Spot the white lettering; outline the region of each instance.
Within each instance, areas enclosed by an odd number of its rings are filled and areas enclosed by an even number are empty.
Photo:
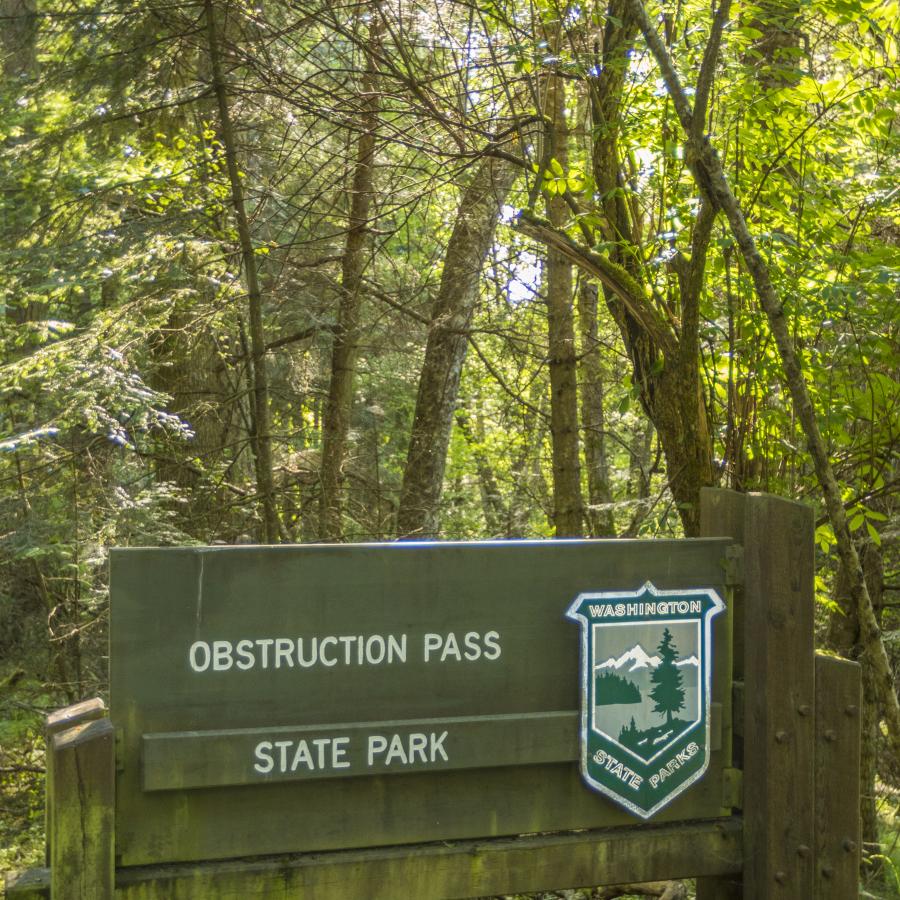
[[[342,636],[338,639],[344,644],[344,663],[349,666],[351,663],[352,644],[356,640],[355,636]]]
[[[280,752],[280,763],[279,768],[282,773],[287,771],[287,752],[292,742],[290,741],[274,741],[274,747],[278,748]]]
[[[305,765],[310,772],[316,768],[306,740],[302,740],[297,743],[297,748],[291,766],[290,771],[295,772],[301,763]]]
[[[304,668],[308,668],[314,665],[317,659],[316,651],[317,643],[317,639],[313,638],[311,642],[311,652],[308,660],[303,656],[304,638],[297,638],[297,660],[299,665]]]
[[[290,639],[284,638],[279,638],[275,640],[275,668],[281,668],[283,662],[288,669],[293,667],[294,642]]]
[[[236,669],[242,672],[255,669],[308,669],[320,666],[328,667],[404,663],[408,662],[408,635],[404,634],[337,635],[241,639],[233,643],[227,640],[196,641],[188,648],[188,660],[191,670],[198,673],[210,671],[223,672]],[[493,661],[501,656],[501,636],[497,630],[484,633],[475,631],[436,633],[428,632],[422,635],[423,659],[425,663]]]
[[[370,735],[368,739],[368,750],[367,754],[368,766],[372,767],[376,755],[384,753],[388,746],[388,741],[383,735]]]
[[[260,664],[263,669],[268,669],[268,647],[273,644],[273,639],[269,638],[265,639],[257,639],[255,643],[261,649],[261,660]]]
[[[325,647],[327,643],[332,646],[336,646],[338,642],[336,637],[330,636],[322,639],[319,643],[319,659],[322,664],[329,667],[336,665],[337,660],[334,656],[329,660],[325,658]]]
[[[189,660],[191,668],[196,672],[203,672],[207,670],[209,666],[211,657],[209,645],[202,641],[197,641],[190,646],[189,653]],[[198,661],[197,657],[198,651],[203,651],[203,659],[202,663]]]
[[[413,733],[409,735],[409,758],[410,762],[415,762],[417,756],[420,758],[421,763],[428,763],[427,751],[428,745],[428,738],[425,734],[419,733]]]
[[[444,662],[450,655],[454,656],[457,661],[461,661],[462,659],[457,640],[454,633],[450,632],[447,636],[441,656],[441,662]]]
[[[326,749],[331,742],[331,738],[320,738],[312,740],[318,752],[318,765],[320,769],[324,769],[326,766],[325,755],[326,757]]]
[[[431,652],[436,650],[442,646],[443,642],[441,637],[439,634],[431,633],[426,633],[424,636],[424,661],[426,662],[430,661],[430,656]]]
[[[395,757],[399,758],[403,765],[408,764],[408,759],[400,734],[394,734],[391,739],[388,752],[384,762],[386,766],[391,765]]]
[[[339,737],[332,740],[332,756],[331,765],[333,769],[350,768],[350,762],[346,759],[347,747],[351,738],[348,737]]]
[[[238,658],[236,665],[240,670],[247,670],[253,667],[255,660],[252,653],[253,645],[252,641],[244,639],[239,641],[236,647]]]
[[[400,662],[405,663],[407,659],[407,634],[402,634],[399,641],[392,635],[388,635],[388,662],[392,663],[395,658]]]
[[[266,774],[272,770],[274,762],[270,754],[272,749],[272,743],[268,741],[258,743],[255,749],[255,758],[260,761],[254,764],[254,770],[262,774]]]
[[[436,762],[438,752],[445,761],[449,761],[447,754],[443,747],[443,743],[449,733],[446,730],[441,733],[440,737],[436,737],[434,733],[430,733],[430,750],[431,762]]]
[[[373,635],[368,638],[365,647],[366,659],[369,664],[375,665],[379,664],[384,660],[386,651],[384,639],[379,635]]]
[[[691,741],[683,750],[676,752],[676,755],[658,769],[657,773],[650,776],[650,781],[651,787],[655,788],[672,775],[695,756],[699,753],[699,747],[695,742]]]
[[[634,790],[638,790],[643,782],[643,778],[618,760],[604,751],[598,749],[595,753],[593,757],[594,762],[605,769],[624,783]]]
[[[212,646],[213,654],[213,669],[216,671],[226,671],[232,668],[233,663],[231,642],[225,641],[214,641]]]

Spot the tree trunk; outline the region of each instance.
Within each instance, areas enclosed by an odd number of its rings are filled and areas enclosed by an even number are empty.
[[[700,231],[692,249],[691,261],[682,263],[700,275],[694,296],[684,296],[685,278],[680,279],[682,315],[680,335],[664,347],[617,294],[605,287],[606,301],[620,331],[633,367],[633,383],[639,388],[642,405],[657,431],[666,460],[667,479],[688,537],[699,533],[699,488],[713,483],[712,446],[709,438],[705,405],[699,391],[698,316],[689,314],[697,309],[711,222],[705,233]],[[608,240],[615,244],[609,258],[627,271],[640,286],[641,276],[640,222],[632,221],[633,214],[623,195],[624,179],[621,171],[618,142],[621,102],[631,46],[639,28],[624,0],[612,0],[604,36],[602,58],[592,99],[592,115],[595,137],[592,164],[598,193],[604,198],[602,204]]]
[[[583,537],[583,511],[578,436],[579,432],[572,265],[569,259],[556,248],[547,249],[546,270],[547,274],[546,297],[548,316],[548,348],[551,397],[551,419],[550,424],[552,453],[554,524],[556,537]],[[551,146],[551,157],[568,173],[568,130],[565,118],[566,97],[564,80],[554,72],[547,79],[547,114],[551,121],[546,133]],[[558,228],[568,219],[568,207],[562,196],[548,193],[546,199],[550,223]]]
[[[36,78],[38,73],[37,39],[38,35],[38,20],[35,0],[0,0],[0,72],[4,81],[9,82],[10,93]],[[47,303],[43,300],[33,299],[25,303],[7,306],[4,294],[0,296],[0,315],[12,324],[20,325],[45,318]],[[9,152],[0,164],[0,189],[11,198],[15,196],[27,197],[27,188],[23,182],[24,174],[17,159]],[[20,229],[26,230],[25,221],[21,216],[28,215],[29,203],[19,204],[27,211],[22,215],[11,203],[4,212],[4,219],[0,226],[4,251],[16,247],[22,236]],[[18,137],[7,135],[4,140],[4,149],[11,149],[17,144],[26,144],[33,136],[33,117],[24,118]],[[23,288],[27,288],[28,281],[41,281],[40,276],[29,275]]]
[[[503,502],[499,486],[490,457],[483,446],[484,428],[480,413],[476,417],[476,422],[472,421],[468,412],[464,409],[459,409],[456,415],[456,422],[472,453],[478,474],[483,513],[488,537],[499,538],[504,536],[504,524],[508,517]]]
[[[839,565],[833,592],[833,599],[838,608],[830,614],[827,642],[829,647],[846,658],[858,660],[862,667],[863,700],[860,781],[861,820],[863,841],[870,844],[877,844],[879,840],[875,795],[876,791],[879,701],[874,691],[875,683],[868,659],[861,651],[859,621],[852,600],[852,578],[843,565]],[[868,541],[861,547],[860,556],[869,592],[880,625],[883,599],[884,565],[881,549]]]
[[[486,158],[480,162],[463,194],[446,253],[439,291],[433,307],[402,484],[397,526],[399,536],[421,538],[437,536],[439,529],[439,509],[447,454],[462,370],[467,350],[468,331],[478,301],[481,270],[493,239],[501,206],[517,174],[515,167],[506,161]]]
[[[588,500],[585,519],[589,536],[594,537],[615,537],[615,521],[606,444],[605,385],[607,373],[604,369],[601,345],[599,341],[599,289],[596,282],[580,271],[576,292],[580,353],[579,383],[582,442]],[[590,95],[586,90],[579,93],[577,117],[577,140],[585,156],[590,160],[593,148],[591,121]]]
[[[212,0],[205,0],[204,5],[207,30],[208,46],[214,93],[217,101],[221,140],[224,150],[244,274],[247,290],[253,408],[255,425],[252,436],[256,482],[265,543],[276,543],[280,537],[280,527],[275,503],[270,424],[268,378],[266,360],[265,337],[262,316],[262,297],[259,282],[257,262],[251,237],[241,175],[237,162],[237,148],[229,104],[227,86],[223,77],[219,39]]]
[[[513,460],[510,469],[514,482],[508,509],[505,538],[524,538],[530,536],[529,521],[531,510],[537,507],[545,509],[546,487],[541,469],[541,450],[546,419],[542,408],[547,402],[539,381],[535,379],[532,383],[527,404],[521,408],[522,420],[518,430],[521,440],[520,449]]]
[[[0,30],[0,53],[2,53],[2,72],[4,79],[31,80],[37,75],[38,67],[37,45],[38,21],[36,0],[1,0],[0,5],[0,19],[2,23]]]
[[[379,105],[377,87],[375,54],[379,39],[379,16],[375,4],[371,4],[365,69],[360,86],[361,121],[352,183],[347,236],[343,255],[339,312],[332,348],[331,374],[323,426],[319,534],[321,540],[338,541],[343,537],[341,487],[360,339],[361,289],[370,241],[369,224],[373,194],[375,149]]]
[[[900,758],[900,707],[886,650],[856,548],[851,535],[840,489],[823,440],[800,360],[795,349],[782,304],[772,282],[768,268],[747,225],[740,205],[732,192],[718,155],[704,134],[704,116],[696,118],[667,51],[659,38],[640,0],[627,0],[647,43],[658,63],[687,138],[687,160],[696,181],[707,200],[723,211],[754,284],[756,295],[766,316],[779,353],[796,415],[801,424],[835,537],[840,558],[850,576],[850,591],[859,621],[862,650],[871,669],[876,692],[883,709],[893,753]],[[721,0],[698,84],[698,95],[707,73],[710,78],[725,21],[730,7],[730,0]]]
[[[598,287],[583,277],[578,290],[578,313],[581,338],[581,418],[589,504],[586,515],[590,537],[615,537],[615,524],[612,506],[613,499],[610,487],[605,432],[606,427],[604,405],[604,374],[598,339]]]

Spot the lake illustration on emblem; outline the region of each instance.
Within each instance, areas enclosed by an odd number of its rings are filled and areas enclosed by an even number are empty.
[[[701,720],[701,687],[702,661],[701,622],[696,620],[687,620],[593,624],[592,695],[592,729],[625,749],[644,762],[651,761]]]

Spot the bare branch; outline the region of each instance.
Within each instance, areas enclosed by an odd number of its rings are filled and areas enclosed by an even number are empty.
[[[585,272],[598,280],[617,296],[665,354],[671,356],[677,352],[677,341],[672,329],[660,313],[647,299],[638,284],[624,268],[612,262],[605,257],[579,244],[564,232],[554,227],[547,221],[523,209],[514,224],[519,231],[562,253]]]
[[[715,14],[709,39],[706,46],[696,87],[693,123],[691,132],[693,139],[697,140],[702,136],[708,107],[709,98],[714,80],[715,72],[723,31],[729,15],[731,0],[720,0],[718,9]]]

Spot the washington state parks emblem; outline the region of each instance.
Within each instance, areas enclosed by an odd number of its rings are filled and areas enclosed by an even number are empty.
[[[704,775],[709,762],[711,682],[711,620],[726,607],[713,589],[658,590],[649,582],[635,592],[581,593],[569,608],[566,616],[582,625],[581,655],[581,772],[588,785],[645,820],[653,815]]]

